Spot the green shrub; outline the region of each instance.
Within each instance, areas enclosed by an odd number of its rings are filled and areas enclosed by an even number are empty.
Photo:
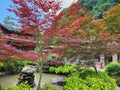
[[[81,68],[79,73],[79,77],[83,79],[86,79],[88,77],[96,77],[97,76],[94,70],[92,69],[85,68]]]
[[[105,72],[110,76],[116,79],[116,82],[119,87],[120,85],[120,63],[111,63],[107,64],[107,66],[105,68]]]
[[[22,83],[17,86],[12,87],[7,89],[5,88],[0,87],[0,90],[34,90],[34,89],[30,87],[27,83]]]
[[[106,73],[110,76],[113,77],[120,77],[120,64],[118,63],[111,63],[107,64],[107,66],[105,68]]]
[[[3,72],[7,74],[15,74],[20,72],[25,65],[27,65],[28,62],[24,61],[17,60],[15,61],[6,61],[0,62],[0,72]]]
[[[32,88],[26,83],[21,83],[20,85],[13,87],[12,87],[7,90],[33,90],[33,88]]]
[[[49,71],[50,69],[50,72],[55,72],[56,74],[60,73],[65,74],[69,74],[76,71],[78,69],[76,67],[78,66],[71,64],[65,64],[64,66],[54,67],[50,67]]]
[[[94,70],[88,69],[83,69],[82,67],[81,71],[69,77],[65,80],[66,84],[64,87],[64,90],[116,90],[116,85],[115,80],[108,76],[105,72],[100,72],[99,70],[99,76],[97,76]]]
[[[2,62],[0,62],[0,68],[4,66],[4,63]]]
[[[27,83],[22,83],[17,86],[12,87],[7,89],[0,87],[0,90],[34,90],[34,89],[30,87]],[[46,84],[43,86],[44,87],[39,90],[56,90],[56,88],[47,84]]]
[[[49,70],[50,66],[48,66],[44,65],[42,69],[44,73],[49,73],[50,71]]]

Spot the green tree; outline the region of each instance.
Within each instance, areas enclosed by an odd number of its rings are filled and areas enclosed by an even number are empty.
[[[99,0],[79,0],[81,1],[77,4],[83,7],[85,9],[89,10],[89,11],[93,9],[93,8],[97,3]]]
[[[92,12],[94,16],[95,14],[96,18],[102,18],[102,13],[103,11],[107,11],[109,7],[110,7],[117,4],[118,3],[120,2],[117,0],[98,0],[97,4],[93,7]]]
[[[105,24],[107,27],[107,32],[111,33],[112,34],[119,34],[120,32],[120,11],[119,7],[120,9],[120,4],[118,4],[114,6],[108,9],[109,10],[104,13],[103,14],[103,18],[105,22]]]

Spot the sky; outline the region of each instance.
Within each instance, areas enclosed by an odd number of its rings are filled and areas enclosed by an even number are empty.
[[[12,4],[12,1],[10,0],[1,0],[0,3],[0,22],[1,24],[6,16],[15,17],[15,16],[12,12],[8,12],[8,10],[6,10],[10,7],[8,6]],[[62,0],[62,7],[65,8],[70,6],[71,4],[72,3],[76,1],[77,0]]]

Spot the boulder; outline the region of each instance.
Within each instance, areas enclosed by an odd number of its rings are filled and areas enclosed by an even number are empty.
[[[55,84],[62,85],[63,87],[64,83],[64,79],[59,77],[54,77],[56,78],[52,78],[52,84]]]

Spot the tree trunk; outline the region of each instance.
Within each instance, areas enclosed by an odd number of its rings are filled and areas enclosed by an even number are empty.
[[[94,63],[93,64],[93,68],[94,68],[97,75],[99,78],[99,74],[97,69]]]
[[[42,72],[43,62],[41,62],[43,61],[39,62],[38,66],[39,64],[38,68],[39,66],[39,77],[40,75],[37,87],[37,90],[41,90],[41,84],[42,76]]]
[[[96,68],[94,60],[91,60],[91,61],[93,65],[93,67],[97,76],[99,77],[99,74],[97,68]]]

